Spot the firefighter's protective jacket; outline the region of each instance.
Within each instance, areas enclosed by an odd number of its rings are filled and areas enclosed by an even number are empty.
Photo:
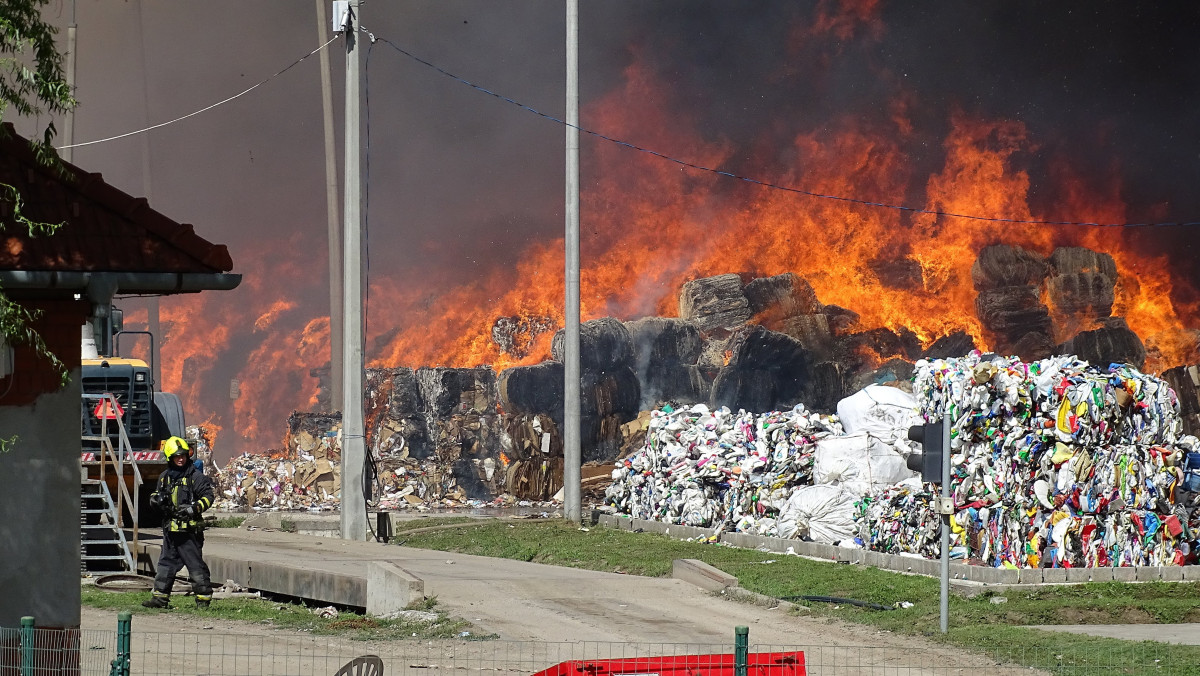
[[[204,529],[201,514],[211,506],[214,500],[214,492],[211,480],[189,461],[180,473],[172,472],[170,467],[160,475],[156,489],[167,520],[164,523],[164,529],[172,532],[187,531],[198,531]],[[194,514],[189,518],[184,518],[179,511],[189,505],[194,506]]]

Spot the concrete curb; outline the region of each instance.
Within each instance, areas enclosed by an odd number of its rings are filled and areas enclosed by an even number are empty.
[[[934,560],[841,547],[828,544],[736,533],[715,534],[715,529],[684,526],[608,514],[598,514],[593,518],[596,524],[615,529],[656,533],[682,540],[712,539],[728,545],[774,553],[790,553],[815,560],[875,567],[883,570],[936,577],[940,575],[940,563]],[[1004,569],[951,563],[951,582],[956,592],[968,595],[977,594],[989,588],[1028,588],[1032,585],[1055,584],[1072,584],[1109,581],[1129,582],[1142,581],[1184,581],[1200,579],[1200,566],[1168,567],[1128,567],[1081,569],[1050,568],[1042,569]]]

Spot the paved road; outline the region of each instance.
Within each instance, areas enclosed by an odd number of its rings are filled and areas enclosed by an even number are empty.
[[[206,554],[289,562],[326,570],[364,571],[368,561],[390,561],[423,580],[427,596],[437,596],[439,609],[473,622],[480,631],[496,634],[505,641],[534,641],[551,645],[589,643],[589,647],[571,647],[572,656],[582,650],[601,655],[623,650],[629,645],[654,645],[647,652],[661,654],[731,649],[736,625],[750,627],[750,641],[756,650],[804,649],[813,673],[890,673],[921,674],[944,673],[947,668],[988,669],[990,673],[1001,673],[994,661],[918,638],[893,634],[858,625],[805,616],[720,597],[678,580],[633,576],[363,542],[298,535],[268,530],[214,529],[207,534]]]

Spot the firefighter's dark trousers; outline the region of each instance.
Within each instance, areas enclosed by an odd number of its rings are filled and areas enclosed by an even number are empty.
[[[203,539],[203,532],[164,532],[161,555],[158,563],[153,595],[157,597],[169,597],[177,574],[183,566],[187,567],[193,591],[198,601],[206,601],[211,599],[212,593],[209,570],[202,557]]]

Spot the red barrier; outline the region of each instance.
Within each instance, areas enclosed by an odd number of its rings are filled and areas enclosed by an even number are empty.
[[[563,662],[537,673],[532,676],[734,676],[734,654],[716,654],[711,655],[689,655],[662,657],[631,658],[607,660],[574,660]],[[747,676],[805,676],[806,672],[803,652],[781,653],[749,653],[747,661]]]

